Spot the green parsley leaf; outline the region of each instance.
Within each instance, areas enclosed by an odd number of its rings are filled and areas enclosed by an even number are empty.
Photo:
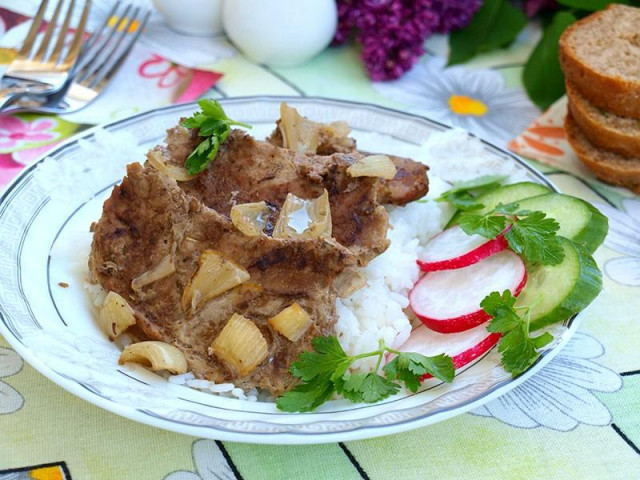
[[[381,342],[379,350],[354,356],[347,356],[335,336],[317,337],[312,340],[313,352],[302,352],[290,368],[290,372],[303,382],[282,395],[277,402],[278,409],[289,412],[313,410],[326,401],[336,392],[353,402],[375,403],[398,392],[401,387],[395,380],[404,381],[407,387],[413,391],[417,391],[422,377],[428,373],[447,382],[452,382],[455,372],[452,359],[444,354],[428,357],[415,353],[404,353],[389,349]],[[378,356],[376,370],[367,373],[347,374],[348,368],[358,359]],[[384,376],[376,373],[387,350],[398,356],[383,368]]]
[[[428,374],[450,384],[453,379],[455,374],[455,369],[452,358],[443,354],[428,357],[418,353],[410,352],[402,352],[396,356],[393,360],[383,367],[383,370],[390,379],[397,379],[403,382],[414,393],[419,387],[421,378]]]
[[[242,126],[246,128],[252,128],[248,125],[240,122],[236,122],[228,118],[218,101],[211,99],[204,99],[197,102],[202,111],[195,112],[193,116],[187,118],[182,121],[182,125],[187,128],[194,129],[198,129],[198,135],[205,138],[194,150],[189,156],[185,163],[185,168],[190,175],[194,175],[203,171],[207,166],[216,156],[219,150],[220,145],[225,141],[229,134],[232,125]]]
[[[353,374],[345,376],[336,386],[336,390],[347,399],[353,402],[375,403],[384,399],[398,392],[400,388],[399,385],[381,376],[374,372],[370,372],[365,374]]]
[[[527,308],[524,317],[518,314],[515,307],[516,300],[508,289],[501,295],[497,292],[493,292],[481,301],[481,307],[485,312],[493,317],[487,328],[489,332],[497,332],[502,334],[498,344],[498,350],[502,355],[502,364],[505,369],[514,376],[523,372],[539,358],[538,350],[553,340],[553,336],[549,333],[545,333],[537,337],[529,337],[530,308]]]
[[[505,180],[508,177],[504,175],[484,175],[471,180],[465,181],[454,182],[452,188],[441,195],[437,200],[443,199],[454,193],[467,192],[482,189],[494,189],[500,186],[501,182]]]
[[[298,360],[291,365],[290,370],[293,375],[305,381],[309,381],[318,376],[327,375],[331,377],[333,373],[337,371],[343,374],[352,362],[351,358],[345,353],[335,336],[327,337],[316,337],[312,340],[312,344],[316,352],[303,352],[299,355]]]
[[[556,234],[560,227],[557,221],[547,217],[543,212],[535,211],[529,213],[524,217],[513,223],[510,229],[505,233],[505,237],[511,249],[517,253],[523,255],[529,262],[533,264],[556,265],[562,262],[564,258],[564,251],[560,240]]]
[[[455,182],[450,190],[443,193],[436,201],[448,201],[455,207],[464,211],[476,210],[484,207],[482,204],[478,203],[475,197],[476,196],[499,187],[501,183],[507,177],[499,175],[484,175],[468,181]]]
[[[460,215],[458,220],[458,224],[466,234],[470,235],[477,234],[487,238],[494,238],[505,230],[507,223],[507,218],[504,216],[492,215],[491,213],[483,215],[465,212]]]
[[[330,399],[335,391],[335,388],[328,375],[320,375],[305,383],[301,383],[291,390],[286,392],[277,399],[276,406],[281,410],[287,412],[305,412],[312,411],[325,402]]]

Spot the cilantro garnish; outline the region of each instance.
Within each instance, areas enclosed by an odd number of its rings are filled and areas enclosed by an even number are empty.
[[[502,364],[506,371],[515,376],[525,371],[539,356],[538,350],[552,341],[554,337],[548,332],[536,337],[529,337],[529,328],[532,306],[524,307],[515,307],[516,298],[507,289],[501,296],[499,292],[493,292],[482,300],[480,306],[485,312],[493,317],[487,328],[488,331],[502,334],[498,344],[498,350],[502,355]],[[517,314],[520,309],[525,310],[523,315]]]
[[[195,112],[194,115],[182,121],[182,125],[187,128],[193,128],[198,129],[198,136],[206,138],[194,149],[185,162],[185,168],[190,175],[194,175],[203,171],[206,167],[216,156],[220,146],[224,142],[228,136],[232,125],[236,125],[251,129],[251,126],[244,123],[234,121],[228,118],[218,101],[213,99],[204,99],[197,102],[202,111]]]
[[[522,256],[531,264],[556,265],[562,262],[564,258],[564,252],[560,240],[556,234],[560,227],[557,221],[551,218],[547,217],[545,213],[538,211],[520,210],[517,202],[506,205],[500,204],[486,214],[478,214],[468,211],[461,214],[458,220],[459,226],[469,235],[476,234],[491,239],[504,232],[504,236],[512,250]]]
[[[300,384],[277,399],[277,408],[287,412],[305,412],[313,410],[329,399],[335,392],[353,402],[376,403],[396,393],[402,388],[399,382],[403,382],[410,391],[416,392],[424,375],[429,374],[447,383],[453,381],[455,371],[452,359],[444,354],[429,357],[416,353],[399,352],[386,346],[381,342],[378,350],[353,356],[346,355],[335,336],[315,337],[312,342],[314,352],[302,352],[296,361],[291,365],[290,370],[293,375],[302,380]],[[378,356],[378,361],[374,371],[362,374],[348,374],[347,370],[355,360]],[[383,367],[384,376],[377,373],[386,351],[397,355],[393,360]]]
[[[498,187],[508,177],[499,175],[486,175],[467,181],[455,182],[450,190],[443,193],[436,201],[448,201],[456,208],[463,211],[468,211],[480,209],[485,206],[477,202],[475,197],[481,194],[485,193]]]

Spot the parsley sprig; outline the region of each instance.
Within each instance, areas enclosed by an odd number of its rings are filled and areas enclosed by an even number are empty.
[[[545,213],[538,211],[521,210],[516,202],[507,205],[499,204],[492,210],[485,214],[480,214],[467,211],[462,213],[457,221],[459,225],[468,235],[477,234],[490,239],[494,238],[504,232],[504,236],[512,250],[523,257],[531,264],[556,265],[562,262],[564,258],[564,251],[560,240],[556,234],[560,227],[557,221],[551,218],[547,217]]]
[[[335,336],[315,337],[312,341],[314,352],[302,352],[290,368],[291,373],[303,382],[277,399],[277,406],[280,410],[288,412],[305,412],[312,411],[332,397],[336,393],[353,402],[376,403],[398,392],[401,387],[400,382],[404,383],[409,390],[416,392],[424,375],[429,374],[445,382],[449,383],[453,381],[455,371],[451,357],[442,354],[430,357],[415,353],[400,352],[390,348],[381,341],[378,350],[353,356],[346,355]],[[348,369],[356,360],[378,356],[376,368],[368,373],[348,374]],[[384,376],[377,373],[386,352],[394,353],[396,357],[382,368]]]
[[[478,202],[476,197],[500,186],[501,182],[508,177],[501,175],[484,175],[468,181],[455,182],[451,188],[435,200],[441,202],[448,201],[456,208],[463,211],[469,211],[481,209],[485,206]]]
[[[216,156],[220,146],[227,138],[233,125],[241,126],[247,128],[251,128],[251,126],[244,123],[234,121],[228,118],[219,102],[213,99],[204,99],[197,102],[201,109],[192,116],[182,121],[182,125],[187,128],[193,128],[198,129],[198,136],[205,137],[189,156],[185,163],[185,168],[190,175],[195,175],[203,171],[207,166]]]
[[[533,305],[522,307],[515,307],[516,298],[506,289],[501,296],[499,292],[493,292],[482,300],[480,306],[485,312],[493,317],[487,328],[488,331],[502,334],[498,344],[498,350],[502,355],[502,364],[506,371],[515,376],[525,371],[539,356],[539,349],[550,343],[554,337],[548,332],[536,337],[529,336],[529,328],[531,313]],[[519,314],[518,310],[523,310],[523,315]]]

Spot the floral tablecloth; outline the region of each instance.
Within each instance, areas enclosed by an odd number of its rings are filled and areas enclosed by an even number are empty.
[[[555,359],[538,374],[509,393],[472,412],[435,425],[405,433],[370,440],[313,446],[263,446],[193,438],[138,424],[95,407],[67,393],[31,368],[0,337],[0,479],[158,479],[181,480],[308,478],[312,479],[403,478],[471,479],[480,478],[543,479],[640,479],[640,260],[640,200],[627,191],[603,185],[581,166],[567,145],[561,122],[567,107],[562,99],[542,116],[521,91],[519,76],[523,63],[537,34],[535,29],[526,30],[512,47],[497,54],[481,56],[470,65],[445,69],[446,39],[437,36],[428,41],[428,55],[401,81],[374,84],[367,79],[353,46],[329,49],[303,66],[277,70],[250,63],[222,39],[180,39],[176,42],[204,42],[209,47],[181,61],[192,68],[173,63],[180,56],[161,39],[176,35],[163,29],[160,20],[153,19],[147,40],[139,45],[104,97],[82,112],[66,116],[0,116],[0,187],[53,146],[88,126],[150,108],[204,96],[299,95],[332,97],[380,104],[423,115],[467,129],[538,162],[533,162],[563,191],[594,203],[610,218],[610,235],[595,256],[604,271],[604,293],[583,313],[580,330]],[[0,6],[0,62],[8,62],[34,3],[2,0]]]

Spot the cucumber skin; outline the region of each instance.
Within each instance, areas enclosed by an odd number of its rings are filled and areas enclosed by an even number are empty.
[[[598,295],[602,289],[602,274],[592,256],[579,246],[569,240],[565,240],[576,251],[580,268],[578,276],[578,280],[568,295],[563,299],[561,303],[545,315],[536,318],[532,318],[530,324],[530,330],[535,330],[560,321],[563,321],[587,307]],[[535,270],[530,273],[530,275],[535,275]]]
[[[597,249],[603,243],[608,232],[608,218],[595,207],[589,203],[585,202],[592,213],[592,219],[579,234],[574,237],[573,241],[584,248],[589,254],[593,254]]]
[[[536,187],[540,187],[540,191],[536,194],[525,197],[516,200],[514,201],[522,200],[526,198],[530,198],[533,196],[537,196],[542,195],[547,193],[551,193],[551,190],[544,185],[533,182],[519,182],[514,184],[503,185],[497,188],[477,197],[477,200],[481,201],[482,197],[485,197],[490,195],[494,195],[502,189],[512,190],[517,186],[525,186],[535,185]],[[461,210],[457,210],[450,219],[446,225],[445,229],[455,225],[458,219],[462,212]],[[472,212],[475,213],[486,213],[486,208]],[[512,203],[510,202],[502,202],[505,203]]]
[[[583,204],[591,214],[589,221],[580,232],[570,239],[571,240],[585,249],[589,254],[593,254],[598,247],[603,243],[608,231],[608,218],[604,215],[596,208],[588,202],[579,198],[564,194],[558,193],[550,193],[522,199],[521,207],[527,210],[527,201],[532,201],[546,197],[557,196],[568,197]],[[537,210],[535,207],[531,210]]]

